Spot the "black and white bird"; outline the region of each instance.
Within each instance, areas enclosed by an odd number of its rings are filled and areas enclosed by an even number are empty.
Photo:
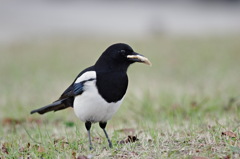
[[[69,107],[73,107],[75,113],[78,118],[85,123],[85,126],[88,132],[89,143],[90,145],[90,149],[92,149],[92,145],[90,133],[90,129],[93,122],[94,123],[99,122],[100,127],[102,128],[108,141],[110,147],[112,147],[112,144],[105,129],[107,123],[112,117],[116,112],[120,106],[124,98],[128,85],[128,81],[127,70],[130,65],[136,62],[144,63],[148,65],[151,65],[150,61],[144,56],[133,51],[133,50],[129,45],[121,43],[111,45],[105,50],[94,65],[85,69],[77,76],[73,82],[63,93],[58,100],[44,107],[31,111],[31,114],[36,113],[43,114],[52,111],[58,111]]]

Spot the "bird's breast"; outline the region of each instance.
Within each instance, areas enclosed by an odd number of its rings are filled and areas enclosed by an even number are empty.
[[[97,78],[96,85],[98,89],[99,94],[109,103],[112,102],[117,102],[121,100],[124,96],[126,92],[128,85],[128,78],[126,73],[113,72],[109,72],[105,73],[97,74]]]

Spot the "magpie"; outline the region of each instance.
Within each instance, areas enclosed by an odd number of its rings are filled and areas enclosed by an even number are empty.
[[[90,133],[90,129],[93,122],[94,123],[99,122],[99,126],[103,129],[105,135],[108,141],[109,147],[112,148],[112,143],[105,129],[107,123],[117,111],[124,98],[128,85],[128,81],[127,70],[130,65],[136,62],[145,63],[143,64],[151,65],[151,62],[147,58],[140,54],[133,51],[133,50],[129,45],[122,43],[118,43],[110,46],[105,50],[93,66],[87,68],[80,72],[73,82],[62,94],[59,99],[54,102],[53,103],[38,109],[31,111],[31,114],[37,113],[42,114],[52,111],[58,111],[69,107],[73,107],[75,113],[78,118],[84,123],[88,133],[89,147],[91,151],[92,145]]]

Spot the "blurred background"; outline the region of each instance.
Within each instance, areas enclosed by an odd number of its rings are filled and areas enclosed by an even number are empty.
[[[240,0],[125,0],[121,1],[99,0],[80,1],[76,0],[0,0],[0,7],[0,156],[7,158],[56,158],[61,152],[60,158],[73,158],[74,154],[85,153],[88,148],[86,132],[83,123],[78,120],[71,109],[43,115],[30,115],[30,111],[48,104],[58,99],[61,94],[72,82],[80,71],[89,66],[93,65],[104,50],[112,44],[120,42],[129,44],[135,51],[144,55],[153,63],[152,67],[140,64],[134,64],[128,69],[129,85],[125,99],[120,109],[108,124],[107,129],[114,144],[132,134],[137,136],[139,140],[135,147],[131,144],[126,144],[123,148],[108,150],[101,146],[106,146],[107,142],[98,126],[93,126],[92,131],[94,145],[100,154],[106,158],[106,152],[111,159],[117,153],[122,159],[123,153],[141,155],[136,157],[138,158],[189,158],[193,155],[207,156],[211,158],[233,158],[234,153],[239,159],[240,88]],[[233,131],[234,137],[225,134],[227,130]],[[61,141],[67,141],[64,148]],[[127,156],[126,158],[137,158]]]
[[[240,86],[239,82],[240,76],[239,72],[240,50],[240,2],[236,0],[172,0],[124,1],[96,0],[88,1],[66,0],[2,0],[0,6],[0,72],[1,76],[0,89],[1,94],[0,98],[1,118],[9,117],[22,118],[29,114],[30,110],[49,103],[57,99],[82,69],[93,64],[104,50],[113,43],[120,42],[128,43],[135,51],[145,55],[154,63],[152,68],[140,65],[134,65],[129,69],[130,83],[128,95],[141,101],[146,94],[154,112],[162,110],[163,106],[175,108],[176,105],[184,105],[183,100],[187,95],[193,102],[198,102],[206,98],[219,97],[222,101],[222,106],[234,97],[238,102]],[[122,118],[132,102],[130,98],[126,98],[126,108],[121,109],[118,118]],[[145,118],[155,115],[150,114]],[[13,107],[18,111],[12,111]]]
[[[12,0],[2,0],[0,7],[0,42],[5,43],[40,38],[46,38],[51,36],[86,37],[113,38],[111,37],[138,38],[144,38],[147,36],[158,36],[166,35],[177,36],[181,35],[188,36],[198,36],[221,35],[235,34],[240,32],[240,4],[238,0],[162,0],[156,1],[152,0],[148,1],[115,1],[103,0],[99,1],[95,0],[90,1],[64,0]]]

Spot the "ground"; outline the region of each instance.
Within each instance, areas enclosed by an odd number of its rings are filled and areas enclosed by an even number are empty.
[[[180,37],[163,37],[150,37],[143,40],[134,40],[125,42],[132,46],[134,50],[148,57],[152,63],[152,67],[140,64],[136,64],[130,67],[128,71],[130,83],[125,99],[116,115],[108,122],[107,130],[113,142],[113,148],[109,149],[104,134],[96,123],[92,128],[92,135],[94,150],[89,151],[87,133],[82,122],[76,118],[71,108],[58,112],[41,115],[30,115],[31,110],[48,104],[57,99],[73,80],[78,73],[86,67],[92,65],[103,51],[116,40],[109,39],[105,40],[96,39],[58,38],[41,39],[15,43],[8,45],[1,46],[0,72],[1,76],[0,117],[0,158],[114,158],[192,158],[196,159],[215,158],[240,158],[240,87],[239,82],[240,76],[239,69],[240,53],[239,36],[223,37],[204,37],[198,38]]]

